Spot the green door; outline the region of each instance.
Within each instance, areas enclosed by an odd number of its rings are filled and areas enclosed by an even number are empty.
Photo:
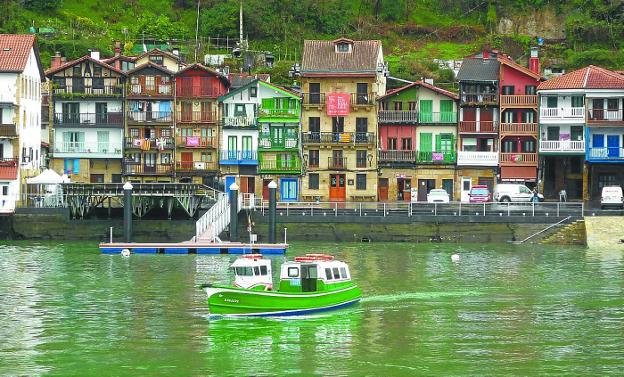
[[[271,127],[270,132],[271,132],[272,146],[274,148],[284,148],[285,143],[284,138],[284,131],[282,127]]]
[[[440,103],[440,122],[445,123],[450,123],[455,122],[455,114],[453,110],[453,101],[451,100],[441,100]]]
[[[432,106],[433,101],[431,100],[421,100],[420,103],[420,122],[426,123],[430,123],[433,121]]]
[[[418,160],[421,161],[427,162],[431,161],[432,155],[432,133],[420,133],[420,142],[418,154]]]

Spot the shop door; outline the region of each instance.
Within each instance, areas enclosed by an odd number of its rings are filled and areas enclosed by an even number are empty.
[[[280,195],[281,201],[297,201],[298,197],[298,180],[295,178],[285,178],[280,180]]]
[[[402,178],[398,178],[397,181],[397,200],[400,201],[411,201],[411,179]]]
[[[381,201],[387,201],[388,199],[388,178],[379,178],[378,181],[378,200]]]
[[[330,182],[329,197],[330,201],[346,201],[346,182],[345,184],[346,179],[344,174],[330,174]]]

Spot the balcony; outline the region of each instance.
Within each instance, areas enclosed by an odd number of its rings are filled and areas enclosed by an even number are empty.
[[[466,166],[498,166],[498,152],[469,151],[457,151],[457,165]]]
[[[416,162],[423,164],[448,164],[455,163],[456,159],[456,155],[455,151],[436,152],[432,151],[416,151]]]
[[[500,95],[500,107],[525,108],[537,108],[537,95]]]
[[[561,123],[561,121],[579,123],[583,123],[585,119],[585,107],[563,107],[561,108],[540,108],[540,122],[557,123]]]
[[[183,82],[180,85],[176,86],[176,94],[178,97],[193,98],[216,98],[226,93],[221,87],[217,86],[216,87],[207,82],[207,83],[199,85],[192,84],[188,85]]]
[[[149,138],[139,138],[125,137],[125,148],[128,149],[155,150],[169,150],[174,149],[174,142],[173,138],[169,137]]]
[[[459,121],[459,133],[476,134],[496,134],[498,131],[498,122],[494,121]]]
[[[176,136],[176,144],[178,147],[195,149],[193,148],[217,148],[217,138],[213,137],[197,136]]]
[[[175,167],[176,172],[181,173],[187,173],[199,175],[207,173],[211,173],[218,170],[218,165],[216,161],[211,162],[201,161],[177,161]]]
[[[95,142],[91,143],[85,142],[61,142],[59,143],[54,143],[52,153],[55,158],[74,158],[78,157],[99,158],[122,158],[122,152],[121,143],[117,144],[108,142]]]
[[[588,161],[624,161],[624,148],[618,147],[604,147],[598,148],[590,147],[588,153]]]
[[[17,133],[17,128],[15,124],[1,124],[0,127],[0,138],[14,138],[18,136]]]
[[[258,142],[259,148],[266,149],[296,149],[298,146],[298,139],[294,138],[290,138],[286,137],[278,138],[273,137],[269,134],[260,134]]]
[[[537,123],[501,123],[499,131],[501,135],[524,135],[533,136],[537,135],[538,127]]]
[[[585,153],[585,141],[583,140],[578,141],[566,140],[540,140],[539,145],[539,153]]]
[[[171,164],[150,164],[140,163],[132,161],[124,161],[123,166],[123,175],[155,175],[168,176],[172,175],[173,167]]]
[[[173,97],[173,87],[171,83],[162,83],[158,84],[153,84],[149,85],[145,84],[133,84],[129,85],[128,97]]]
[[[392,123],[415,124],[418,122],[418,112],[414,110],[411,111],[407,110],[380,110],[378,113],[378,123]]]
[[[240,150],[221,150],[220,161],[218,162],[222,165],[257,165],[258,162],[257,151],[247,150],[242,151]]]
[[[461,94],[461,101],[462,105],[474,106],[483,105],[498,105],[498,94],[494,93],[465,92]]]
[[[587,112],[587,123],[591,124],[595,124],[616,125],[620,126],[624,124],[623,113],[622,109],[589,109]]]
[[[168,124],[172,123],[173,119],[173,113],[170,111],[128,111],[127,116],[128,122],[143,123],[159,123]]]
[[[300,109],[298,108],[274,109],[264,108],[261,107],[258,111],[258,118],[271,118],[288,119],[292,119],[298,121],[300,114]]]
[[[325,105],[325,93],[303,93],[302,98],[304,107],[305,106],[317,106],[321,107]]]
[[[233,117],[222,117],[222,126],[225,128],[246,128],[255,127],[256,123],[254,117],[242,116],[237,116]]]
[[[368,132],[357,133],[349,132],[322,132],[318,133],[308,132],[304,132],[302,135],[302,142],[305,144],[325,144],[348,145],[366,145],[368,144],[373,145],[375,142],[375,134]]]
[[[379,150],[378,161],[380,163],[390,163],[409,164],[413,164],[416,160],[416,151],[410,150]]]
[[[259,163],[258,168],[259,173],[286,173],[299,174],[301,171],[301,161],[295,157],[290,159],[284,160],[274,160],[260,159]]]
[[[454,112],[446,112],[424,113],[421,112],[419,115],[419,124],[453,124],[457,122],[457,114]]]
[[[54,120],[54,125],[57,127],[123,127],[124,124],[123,119],[123,114],[120,112],[109,112],[105,113],[55,113]]]
[[[177,117],[176,121],[179,123],[209,123],[216,122],[218,119],[217,112],[213,111],[182,111],[177,113]]]
[[[54,88],[53,91],[55,96],[63,99],[76,99],[98,97],[121,97],[123,94],[123,85],[103,85],[98,87],[79,85],[80,86],[66,85],[68,86]]]
[[[538,156],[535,152],[532,153],[520,152],[504,153],[500,152],[500,164],[508,166],[537,166]]]
[[[350,102],[352,107],[356,108],[362,106],[368,106],[373,105],[374,101],[374,95],[371,93],[351,93],[350,96]]]
[[[347,169],[347,158],[345,157],[336,158],[332,157],[328,157],[328,169],[337,170],[342,170]]]

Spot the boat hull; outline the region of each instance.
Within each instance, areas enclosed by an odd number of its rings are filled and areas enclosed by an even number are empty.
[[[211,314],[238,316],[276,316],[299,315],[337,309],[354,304],[360,300],[361,292],[355,283],[334,290],[317,292],[289,293],[274,291],[258,291],[228,287],[214,286],[205,288],[208,298],[209,309]]]

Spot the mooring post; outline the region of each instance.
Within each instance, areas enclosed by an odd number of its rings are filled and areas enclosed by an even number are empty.
[[[132,196],[133,185],[130,182],[126,182],[123,186],[124,198],[123,202],[124,210],[123,222],[124,230],[124,242],[131,242],[132,232]]]
[[[268,243],[276,243],[276,193],[277,185],[275,181],[271,181],[268,185],[269,191],[269,228]]]
[[[234,182],[229,187],[230,191],[230,195],[229,199],[230,203],[230,241],[233,242],[237,241],[238,237],[238,194],[239,186]]]

